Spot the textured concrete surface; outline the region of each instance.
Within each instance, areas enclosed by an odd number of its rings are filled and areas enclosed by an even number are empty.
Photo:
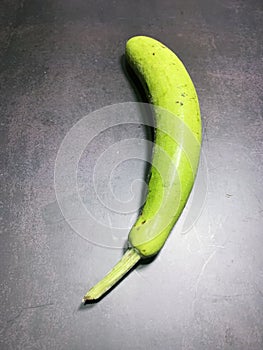
[[[0,275],[1,290],[0,317],[0,350],[23,349],[162,349],[207,350],[213,349],[258,350],[263,348],[263,247],[262,162],[263,153],[262,94],[262,36],[263,9],[261,0],[141,1],[91,1],[87,0],[21,1],[1,1],[0,18],[1,150],[1,198]],[[82,308],[80,302],[83,294],[109,270],[122,254],[122,249],[93,244],[75,233],[60,212],[54,189],[54,170],[57,153],[63,139],[73,125],[84,116],[102,107],[116,103],[141,100],[123,69],[122,60],[126,39],[137,34],[151,35],[162,41],[178,53],[190,72],[198,91],[204,126],[204,139],[203,148],[208,178],[205,184],[206,199],[193,226],[183,234],[182,228],[187,212],[181,218],[161,253],[152,264],[140,266],[99,303]],[[88,185],[97,158],[103,150],[119,140],[127,138],[150,138],[148,129],[125,125],[108,130],[92,141],[82,159],[80,173],[80,183]],[[112,180],[113,189],[122,200],[127,200],[132,180],[143,177],[145,166],[144,162],[126,161],[118,168]],[[127,236],[129,229],[108,228],[93,221],[93,231],[99,235],[109,233],[109,241]],[[198,200],[188,211],[199,205]]]

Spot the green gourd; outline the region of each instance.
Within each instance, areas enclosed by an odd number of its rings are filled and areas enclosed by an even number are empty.
[[[127,61],[141,82],[153,106],[155,114],[155,131],[152,161],[148,185],[148,191],[144,205],[137,220],[131,229],[128,238],[129,248],[121,259],[110,272],[83,297],[83,303],[98,299],[128,272],[139,260],[156,255],[161,249],[184,208],[194,183],[199,161],[202,134],[201,119],[198,98],[192,81],[183,64],[174,52],[158,41],[152,38],[144,36],[137,36],[127,40],[125,56]]]

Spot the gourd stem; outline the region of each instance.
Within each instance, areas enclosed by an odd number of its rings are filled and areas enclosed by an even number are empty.
[[[141,257],[136,250],[132,248],[127,250],[119,262],[111,269],[107,275],[89,290],[82,300],[84,304],[90,301],[93,301],[100,298],[104,294],[118,282],[135,264],[139,261]]]

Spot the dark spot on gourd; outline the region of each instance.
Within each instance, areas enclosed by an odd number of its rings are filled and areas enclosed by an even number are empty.
[[[152,54],[155,55],[155,53]]]
[[[179,101],[176,101],[177,104],[180,104],[180,106],[183,106],[183,102]]]
[[[181,96],[184,97],[187,95],[184,93],[182,93]]]
[[[146,222],[146,220],[142,221],[142,224],[145,224]]]

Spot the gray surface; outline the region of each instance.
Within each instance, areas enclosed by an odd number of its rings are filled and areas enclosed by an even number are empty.
[[[204,350],[217,349],[258,350],[263,348],[263,341],[262,168],[262,20],[262,1],[216,1],[172,0],[147,2],[115,1],[23,1],[19,3],[13,0],[1,2],[1,164],[1,234],[0,257],[1,261],[0,350],[15,349],[196,349]],[[53,182],[56,154],[65,135],[78,120],[92,111],[114,103],[139,100],[122,67],[120,59],[124,52],[125,40],[136,34],[152,35],[165,43],[178,53],[190,72],[199,95],[204,127],[204,157],[207,161],[208,178],[206,199],[204,203],[197,202],[185,210],[190,212],[199,205],[202,209],[193,227],[182,234],[182,229],[187,212],[181,218],[161,253],[152,264],[139,267],[99,303],[80,309],[80,301],[86,290],[109,270],[122,254],[122,249],[111,249],[92,244],[75,233],[62,216],[56,201]],[[89,145],[81,173],[83,182],[92,174],[92,166],[103,148],[123,138],[147,136],[147,129],[126,126],[107,131]],[[118,197],[125,200],[133,179],[143,177],[145,163],[128,161],[122,164],[112,182]],[[92,229],[99,234],[109,232],[109,237],[126,237],[128,230],[108,229],[95,222]]]

